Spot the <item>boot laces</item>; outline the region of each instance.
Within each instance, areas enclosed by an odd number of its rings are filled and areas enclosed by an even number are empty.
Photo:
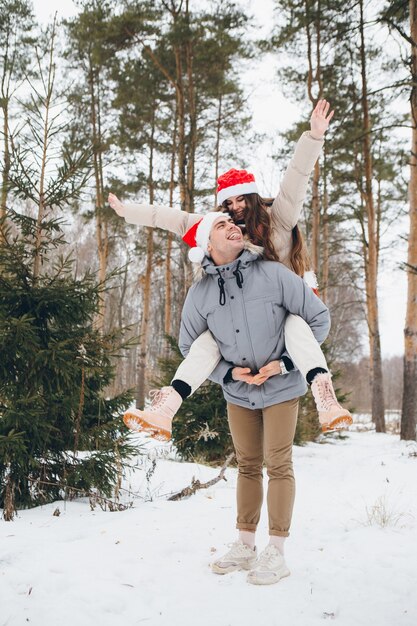
[[[272,546],[267,546],[264,550],[259,557],[258,563],[258,567],[262,567],[269,568],[274,565],[277,557],[277,553],[280,554],[278,550]]]
[[[227,547],[231,549],[226,553],[219,561],[223,563],[230,563],[234,562],[233,559],[244,558],[248,556],[248,549],[251,553],[251,549],[243,543],[238,542],[240,541],[235,541],[235,542],[227,544]]]
[[[243,557],[247,556],[248,551],[249,547],[242,543],[238,542],[232,542],[234,543],[229,543],[228,546],[230,549],[227,553],[223,558],[222,560],[226,560],[226,557],[230,558]]]
[[[318,385],[319,393],[321,402],[324,407],[328,410],[333,406],[338,403],[334,393],[333,388],[329,380],[325,379],[321,379]]]
[[[149,395],[149,396],[151,400],[151,409],[158,409],[165,400],[167,396],[169,393],[169,389],[167,388],[161,388],[163,389],[158,389],[150,390]]]

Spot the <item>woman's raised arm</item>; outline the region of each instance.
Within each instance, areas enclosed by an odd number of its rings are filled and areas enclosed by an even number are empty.
[[[323,146],[325,134],[335,111],[329,111],[331,105],[325,100],[319,100],[310,118],[310,131],[303,133],[296,145],[294,154],[286,170],[282,180],[279,192],[273,203],[271,210],[271,216],[275,225],[289,231],[297,224],[307,192],[309,178]]]

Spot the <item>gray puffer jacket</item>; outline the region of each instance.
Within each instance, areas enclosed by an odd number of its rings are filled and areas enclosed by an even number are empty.
[[[230,368],[235,366],[250,367],[253,373],[271,361],[279,359],[285,349],[284,324],[288,312],[301,316],[310,326],[315,337],[321,344],[327,336],[330,326],[330,318],[328,309],[303,280],[280,263],[262,260],[258,253],[244,250],[238,259],[224,266],[215,266],[207,256],[202,263],[203,277],[189,289],[182,313],[179,345],[183,355],[187,355],[193,341],[209,327],[223,357],[209,378],[222,385],[225,398],[228,402],[252,409],[262,408],[298,397],[306,392],[307,384],[297,369],[284,376],[272,376],[261,387],[234,380],[225,384],[223,380]]]

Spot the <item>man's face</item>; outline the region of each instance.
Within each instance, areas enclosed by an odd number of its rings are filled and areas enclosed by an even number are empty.
[[[211,230],[208,246],[208,252],[215,262],[219,259],[228,258],[225,262],[229,262],[229,259],[237,258],[244,247],[244,240],[241,229],[235,225],[230,216],[225,215],[217,218],[214,223]]]

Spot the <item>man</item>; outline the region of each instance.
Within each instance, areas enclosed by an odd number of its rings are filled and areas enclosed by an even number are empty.
[[[284,542],[289,533],[294,497],[294,478],[292,466],[292,447],[298,411],[298,398],[306,392],[308,386],[299,371],[294,370],[282,375],[280,357],[285,350],[284,325],[288,312],[301,316],[309,325],[317,340],[321,342],[326,338],[330,325],[328,309],[303,280],[281,264],[261,259],[261,250],[245,241],[241,231],[226,214],[213,212],[206,215],[196,229],[197,252],[203,257],[201,265],[203,277],[190,288],[183,308],[179,343],[182,353],[186,355],[195,339],[209,328],[223,357],[209,377],[221,385],[227,402],[229,423],[239,468],[237,488],[237,526],[240,536],[227,554],[212,564],[213,572],[222,574],[239,569],[249,569],[248,581],[255,584],[271,584],[290,574],[284,559]],[[262,503],[262,467],[265,460],[268,474],[268,508],[270,543],[256,560],[255,535]]]

